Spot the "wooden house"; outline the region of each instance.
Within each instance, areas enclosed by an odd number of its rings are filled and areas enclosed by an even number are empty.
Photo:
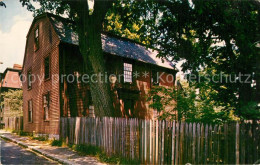
[[[27,39],[23,67],[22,73],[26,79],[23,83],[23,95],[24,102],[23,106],[24,114],[24,131],[29,132],[58,135],[59,133],[59,127],[60,117],[90,116],[94,116],[92,101],[88,84],[70,80],[74,77],[81,77],[84,73],[84,65],[82,57],[79,51],[77,34],[72,29],[73,22],[61,17],[47,13],[38,16],[34,19],[27,35]],[[162,60],[156,57],[157,52],[131,40],[115,36],[107,33],[102,33],[102,42],[107,72],[108,75],[116,75],[109,77],[116,80],[111,85],[112,96],[116,115],[123,117],[153,118],[158,113],[149,107],[149,102],[146,101],[146,96],[149,90],[154,86],[162,85],[167,86],[174,86],[176,70],[173,64],[166,59]],[[117,78],[118,75],[122,75],[121,77]]]

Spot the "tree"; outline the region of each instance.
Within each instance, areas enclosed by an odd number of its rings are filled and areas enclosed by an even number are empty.
[[[4,106],[6,110],[4,113],[4,116],[7,117],[22,116],[23,114],[22,108],[23,106],[23,91],[21,90],[9,90],[6,92],[2,93],[3,99],[2,103],[1,101],[1,106]]]
[[[217,91],[210,87],[206,82],[202,84],[200,88],[196,88],[196,84],[195,86],[194,83],[182,80],[181,83],[183,88],[168,88],[160,86],[159,87],[155,87],[149,92],[148,97],[148,101],[152,101],[149,107],[156,109],[160,114],[159,119],[175,120],[180,121],[194,122],[213,123],[221,123],[240,119],[234,115],[234,109],[230,106],[226,106],[230,109],[228,111],[226,107],[224,107],[216,104],[212,98],[217,95]]]
[[[1,1],[0,4],[0,6],[4,6],[6,9],[6,7],[5,3]]]
[[[177,0],[155,1],[146,0],[141,3],[128,2],[135,6],[128,9],[143,19],[143,25],[140,29],[145,28],[147,33],[141,33],[140,38],[148,38],[152,46],[160,49],[159,57],[167,57],[172,60],[177,61],[184,59],[185,61],[182,66],[183,71],[198,77],[201,71],[206,71],[209,77],[218,74],[222,74],[231,76],[233,80],[239,79],[239,81],[229,81],[217,83],[211,83],[207,86],[217,91],[218,95],[215,95],[213,99],[216,104],[225,104],[235,108],[235,113],[241,117],[250,117],[243,112],[244,106],[248,104],[252,107],[250,102],[260,102],[257,92],[257,87],[259,91],[260,78],[259,71],[259,47],[256,46],[259,41],[259,13],[260,5],[259,1],[243,1],[211,0],[207,1],[199,0]],[[251,110],[260,113],[259,108],[256,107]],[[256,88],[251,86],[256,80]],[[197,80],[197,87],[201,86]],[[214,75],[209,71],[215,71]],[[228,110],[230,107],[224,107]],[[137,8],[142,10],[136,10]]]
[[[74,20],[77,26],[75,27],[79,37],[79,48],[84,60],[85,64],[86,73],[90,75],[95,74],[97,75],[102,74],[104,75],[106,70],[105,66],[103,53],[102,48],[101,34],[102,26],[105,16],[109,8],[111,8],[113,1],[111,0],[106,0],[102,1],[98,0],[91,1],[85,0],[79,0],[75,1],[67,0],[33,0],[34,2],[38,2],[41,7],[37,10],[33,5],[30,0],[20,0],[23,6],[27,6],[28,11],[33,11],[36,15],[48,11],[52,12],[58,15],[66,13],[69,17],[69,19]],[[105,76],[99,76],[102,77],[95,82],[90,82],[90,91],[93,99],[93,103],[95,108],[95,114],[98,116],[113,116],[114,114],[112,100],[110,94],[110,87],[108,83],[105,83]],[[93,10],[90,6],[92,1],[92,3],[94,3]]]
[[[241,77],[241,82],[223,82],[219,84],[213,83],[206,85],[216,91],[219,94],[211,97],[217,105],[224,104],[235,108],[236,113],[242,117],[244,106],[252,102],[260,101],[259,92],[260,77],[259,72],[259,47],[256,46],[258,42],[259,34],[259,15],[260,3],[254,0],[250,1],[205,0],[167,0],[161,1],[155,0],[131,1],[115,1],[114,5],[111,1],[94,1],[94,5],[93,10],[89,8],[89,2],[85,0],[72,1],[68,0],[35,0],[40,3],[41,9],[35,10],[29,0],[20,0],[28,9],[37,13],[48,11],[52,11],[57,14],[68,13],[69,18],[75,21],[77,25],[77,31],[79,35],[79,46],[87,67],[86,66],[87,73],[101,73],[105,71],[101,43],[100,34],[102,29],[143,42],[161,50],[158,57],[165,57],[175,61],[186,59],[182,66],[183,71],[197,75],[202,71],[206,71],[211,76],[210,69],[218,74],[222,73],[233,77],[237,80],[239,74],[250,74],[249,83],[244,83],[247,77]],[[90,85],[96,112],[100,116],[106,115],[110,116],[113,112],[112,104],[109,92],[109,85],[98,82],[95,84],[91,83]],[[256,87],[251,87],[253,81],[256,81]],[[195,86],[200,87],[200,83],[198,81]],[[230,107],[225,107],[227,111]],[[255,108],[257,112],[260,109]]]

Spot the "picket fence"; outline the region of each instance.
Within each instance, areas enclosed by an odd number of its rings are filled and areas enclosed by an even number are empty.
[[[21,116],[19,117],[4,117],[4,125],[5,123],[4,127],[5,129],[16,130],[16,131],[23,130],[23,117]]]
[[[260,158],[260,124],[240,123],[228,123],[221,125],[215,125],[198,123],[176,122],[153,120],[132,119],[103,117],[104,118],[93,118],[78,117],[74,118],[61,118],[60,131],[60,137],[68,143],[75,144],[87,144],[97,146],[103,149],[109,155],[116,154],[124,157],[130,160],[131,159],[139,160],[142,164],[184,164],[188,163],[197,164],[248,164],[257,163]]]

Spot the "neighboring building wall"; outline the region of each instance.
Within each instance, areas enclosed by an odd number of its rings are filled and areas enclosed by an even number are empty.
[[[59,75],[59,40],[50,23],[48,18],[44,17],[35,21],[32,25],[29,32],[27,38],[27,42],[24,63],[23,74],[27,75],[28,71],[31,70],[32,75],[37,76],[35,81],[32,84],[32,88],[28,90],[28,81],[26,76],[26,81],[23,81],[23,92],[24,102],[23,106],[24,120],[24,131],[28,132],[32,132],[54,134],[59,134],[59,120],[60,116],[59,97],[59,84],[58,77],[53,75]],[[44,121],[43,99],[43,95],[49,91],[50,93],[49,121]],[[44,80],[44,58],[48,56],[50,57],[50,69],[51,78],[47,80]],[[34,49],[34,32],[37,27],[39,27],[39,48],[36,52]],[[32,99],[32,111],[33,109],[32,118],[32,122],[28,122],[28,101]]]

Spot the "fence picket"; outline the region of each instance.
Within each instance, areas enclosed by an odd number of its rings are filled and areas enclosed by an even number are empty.
[[[129,160],[137,159],[143,164],[183,164],[187,163],[198,164],[221,164],[223,163],[236,164],[240,163],[245,164],[251,164],[256,162],[260,158],[258,148],[260,144],[259,141],[260,124],[253,125],[250,123],[243,124],[235,123],[228,123],[221,125],[217,125],[194,123],[176,122],[153,120],[129,119],[105,117],[101,118],[71,117],[69,118],[60,118],[60,138],[64,140],[68,143],[81,144],[90,144],[99,147],[105,151],[108,155],[119,154]],[[21,126],[19,119],[10,119],[9,125],[17,129]]]

